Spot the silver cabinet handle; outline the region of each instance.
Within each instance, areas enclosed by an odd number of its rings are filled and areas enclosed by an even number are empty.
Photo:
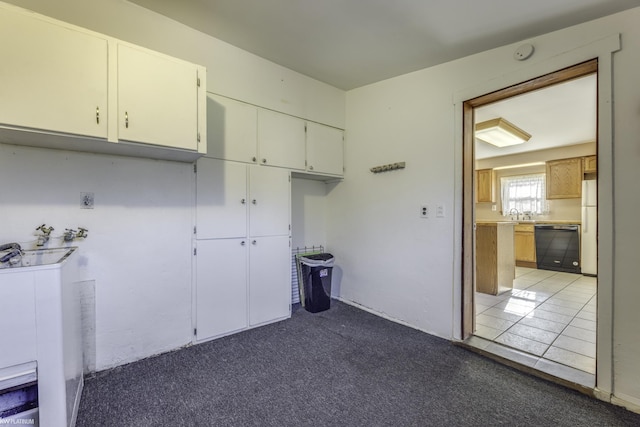
[[[257,243],[256,239],[255,241],[254,239],[252,242],[253,245],[256,245]]]
[[[96,107],[96,123],[99,124],[100,122],[100,118],[99,107]]]
[[[243,198],[242,200],[241,198],[241,204],[245,204],[246,202],[247,201]]]
[[[129,124],[128,112],[125,112],[125,127],[128,128]]]
[[[253,158],[252,156],[252,161],[255,163],[257,160],[258,159],[254,156]]]
[[[240,242],[240,243],[243,247],[246,243],[244,240]]]
[[[314,169],[313,166],[309,166],[309,170],[313,170]]]
[[[266,164],[267,162],[266,158],[263,158],[262,161],[263,164]]]
[[[257,200],[255,199],[253,199],[252,202],[253,205],[257,205]]]

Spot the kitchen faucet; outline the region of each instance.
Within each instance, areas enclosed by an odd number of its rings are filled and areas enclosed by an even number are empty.
[[[513,220],[513,211],[515,211],[516,221],[520,220],[519,219],[520,212],[515,208],[513,208],[509,210],[509,215],[511,215],[511,219]]]

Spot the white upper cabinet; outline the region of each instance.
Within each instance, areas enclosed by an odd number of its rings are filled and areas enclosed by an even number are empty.
[[[118,44],[117,50],[118,60],[118,139],[197,151],[199,135],[198,122],[198,68],[192,64],[147,50],[128,45]]]
[[[108,68],[107,61],[108,43],[106,39],[57,25],[33,16],[12,12],[0,6],[0,56],[2,63],[0,67],[0,121],[3,126],[17,127],[102,138],[107,138],[107,82]]]
[[[258,110],[256,106],[209,93],[207,93],[207,117],[208,143],[207,156],[210,157],[248,163],[257,163],[257,120]]]
[[[297,170],[305,170],[305,121],[294,117],[268,110],[260,109],[258,112],[258,122],[259,162],[265,165],[282,167]]]
[[[206,71],[203,67],[15,7],[0,3],[0,58],[0,141],[34,146],[92,152],[108,153],[186,161],[192,161],[206,152]]]
[[[307,171],[320,174],[327,174],[339,176],[343,176],[343,131],[338,129],[310,122],[307,124],[306,147]]]

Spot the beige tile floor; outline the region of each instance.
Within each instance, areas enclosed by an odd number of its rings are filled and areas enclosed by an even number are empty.
[[[595,386],[596,346],[596,278],[575,274],[517,267],[513,290],[496,296],[479,293],[475,294],[476,312],[476,330],[470,344],[559,377],[591,387]]]

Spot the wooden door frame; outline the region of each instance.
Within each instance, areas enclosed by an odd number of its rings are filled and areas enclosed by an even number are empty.
[[[462,105],[463,109],[463,184],[462,269],[462,309],[461,336],[463,340],[468,338],[473,334],[475,327],[474,282],[475,276],[475,250],[474,245],[475,201],[475,166],[474,109],[486,105],[529,92],[542,89],[598,72],[598,58],[591,60],[572,66],[483,95],[464,101]]]

